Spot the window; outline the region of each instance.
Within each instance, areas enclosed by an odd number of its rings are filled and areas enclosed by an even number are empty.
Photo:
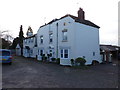
[[[61,50],[61,58],[63,58],[63,50]]]
[[[68,58],[68,49],[65,49],[64,52],[64,58]]]
[[[24,42],[27,43],[27,40],[25,38]]]
[[[64,26],[66,26],[66,23],[64,21]]]
[[[63,37],[63,41],[67,41],[67,29],[65,29],[62,31]]]
[[[52,50],[49,50],[49,55],[50,53],[52,57],[53,51]]]
[[[40,36],[40,43],[43,44],[43,36]]]
[[[40,50],[40,54],[42,57],[43,53],[43,50]]]
[[[61,58],[68,58],[69,54],[68,56],[69,52],[68,49],[62,49],[61,52]]]
[[[93,56],[95,56],[95,52],[93,52]]]
[[[53,34],[51,34],[53,33],[49,34],[49,42],[52,43],[53,41]]]
[[[3,51],[1,52],[0,50],[0,55],[5,56],[10,56],[10,51]]]
[[[28,39],[29,41],[30,44],[30,39]]]
[[[31,42],[33,42],[33,38],[31,38]]]

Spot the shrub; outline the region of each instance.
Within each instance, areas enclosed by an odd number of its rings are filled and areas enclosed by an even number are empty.
[[[56,63],[59,64],[60,64],[60,58],[56,58]]]
[[[47,58],[47,57],[45,56],[44,58],[46,62]]]
[[[47,58],[44,53],[42,56],[42,61],[46,61],[47,59]]]
[[[52,57],[52,53],[50,53],[49,56]]]
[[[74,59],[71,59],[71,64],[73,67],[74,63]]]
[[[83,58],[79,57],[75,59],[75,63],[80,63],[81,66],[84,66],[86,62],[87,61]]]
[[[57,60],[55,58],[51,58],[52,62],[53,61]]]
[[[92,63],[92,65],[95,65],[100,63],[96,60],[93,60]]]

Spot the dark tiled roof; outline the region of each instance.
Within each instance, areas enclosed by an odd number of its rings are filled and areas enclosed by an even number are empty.
[[[75,22],[76,22],[87,25],[97,28],[101,28],[100,27],[88,20],[80,20],[78,17],[68,14],[64,16],[59,19],[54,19],[47,24],[44,25],[40,27],[40,28],[46,25],[50,24],[54,22],[62,19],[69,16],[75,20]]]
[[[102,50],[109,51],[116,51],[116,48],[120,48],[120,47],[116,46],[108,45],[100,45],[100,49]]]
[[[88,20],[81,20],[77,17],[69,14],[65,16],[63,16],[65,17],[69,16],[75,20],[75,22],[76,22],[87,25],[98,28],[100,28],[100,27]],[[62,18],[63,18],[63,17],[62,17]]]

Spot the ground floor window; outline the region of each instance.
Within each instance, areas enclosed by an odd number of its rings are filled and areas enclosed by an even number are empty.
[[[44,51],[42,50],[40,50],[40,55],[42,56]]]
[[[61,58],[68,58],[69,56],[69,50],[67,49],[61,49]]]
[[[44,54],[44,50],[42,49],[40,50],[38,50],[38,55],[42,56]]]
[[[50,54],[52,58],[53,55],[53,51],[51,50],[49,50],[49,54]]]

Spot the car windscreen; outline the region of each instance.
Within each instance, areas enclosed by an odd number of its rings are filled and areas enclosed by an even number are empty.
[[[1,52],[0,50],[0,55],[5,56],[10,56],[10,52],[8,51],[3,51]]]

